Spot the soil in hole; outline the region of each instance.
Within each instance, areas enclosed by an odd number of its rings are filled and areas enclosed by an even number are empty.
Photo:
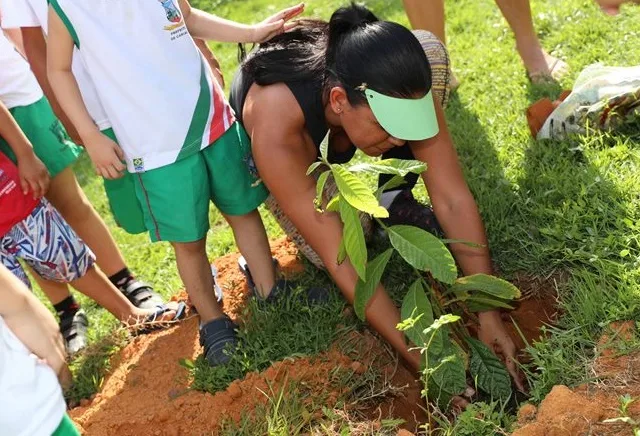
[[[384,419],[401,419],[405,421],[404,428],[412,432],[426,420],[420,385],[415,375],[401,365],[380,340],[369,332],[353,332],[340,340],[328,351],[313,359],[305,358],[278,362],[262,373],[252,373],[230,385],[227,390],[214,395],[190,390],[189,372],[178,363],[182,359],[195,359],[201,352],[197,335],[198,320],[195,316],[175,328],[135,339],[117,355],[100,393],[70,413],[86,435],[158,436],[214,434],[225,417],[238,420],[244,412],[269,401],[262,392],[278,391],[292,383],[299,383],[326,399],[326,405],[347,394],[344,386],[330,383],[337,368],[364,377],[375,373],[376,383],[363,384],[362,389],[374,389],[369,392],[355,391],[346,397],[354,401],[347,404],[358,417],[371,423],[373,430]],[[224,311],[239,323],[249,293],[244,276],[237,268],[238,254],[231,254],[215,261],[224,295]],[[529,341],[538,337],[540,326],[553,321],[553,302],[551,286],[538,288],[546,290],[543,298],[532,297],[520,302],[516,311],[511,314]],[[282,239],[271,243],[273,251],[285,276],[293,277],[304,269],[297,257],[297,251],[291,242]],[[532,282],[521,277],[518,286]],[[184,293],[177,298],[187,298]]]
[[[566,278],[561,274],[555,274],[548,277],[542,277],[523,274],[517,274],[512,283],[521,290],[523,298],[515,304],[515,310],[505,313],[504,318],[507,323],[507,327],[516,344],[517,349],[522,350],[526,347],[526,343],[530,344],[541,337],[542,326],[555,324],[558,316],[557,299],[557,286],[565,282]],[[520,355],[522,359],[526,360],[526,355]]]
[[[214,395],[190,390],[189,371],[179,364],[181,359],[194,359],[202,352],[198,342],[198,317],[194,316],[172,329],[136,338],[119,352],[112,363],[112,370],[105,380],[100,393],[71,411],[71,416],[85,435],[153,436],[194,435],[215,434],[225,417],[238,421],[242,414],[269,400],[262,392],[278,392],[296,383],[301,384],[331,407],[340,396],[357,401],[358,414],[375,423],[383,419],[404,419],[408,422],[404,427],[413,431],[424,418],[421,412],[420,387],[411,373],[396,361],[379,340],[369,332],[352,332],[329,350],[313,358],[304,358],[279,362],[262,373],[249,373],[246,377],[231,384],[227,390]],[[225,312],[238,321],[246,302],[248,291],[244,277],[237,267],[238,254],[231,254],[215,261],[219,274],[219,284],[223,287]],[[373,371],[382,382],[375,383],[377,390],[370,392],[353,392],[350,397],[345,390],[350,388],[334,382],[336,371],[344,371],[358,377],[365,377]],[[272,242],[273,251],[285,275],[291,276],[302,271],[294,245],[284,239]]]

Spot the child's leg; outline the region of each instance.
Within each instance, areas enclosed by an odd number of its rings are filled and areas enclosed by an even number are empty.
[[[45,200],[34,209],[29,218],[14,226],[8,234],[15,246],[16,256],[25,260],[39,276],[55,282],[67,282],[108,310],[121,321],[128,324],[138,324],[156,311],[152,309],[140,309],[135,307],[107,278],[103,273],[94,266],[95,258],[90,250],[78,237],[55,209]],[[173,320],[176,314],[175,305],[171,309],[157,317],[155,321]]]
[[[204,348],[204,355],[210,365],[219,365],[230,360],[226,350],[235,348],[237,341],[235,331],[236,327],[229,318],[225,316],[216,300],[213,277],[206,251],[206,236],[209,229],[209,218],[210,188],[208,182],[207,168],[203,154],[200,152],[181,159],[171,164],[155,169],[135,174],[137,196],[143,208],[145,224],[153,241],[170,241],[175,250],[178,269],[187,291],[201,318],[200,335],[200,343]]]
[[[247,262],[258,292],[265,298],[275,286],[275,271],[271,255],[267,234],[257,209],[268,196],[268,191],[259,178],[253,161],[249,139],[244,129],[239,123],[235,123],[215,144],[202,152],[207,166],[212,199],[214,203],[223,214],[233,230],[236,243]]]
[[[106,275],[110,276],[120,271],[126,267],[124,259],[104,222],[90,203],[79,185],[71,168],[68,167],[52,178],[49,190],[46,197],[59,212],[74,230],[85,242],[96,255],[96,260]]]
[[[270,247],[266,231],[258,210],[255,210],[247,214],[238,216],[228,215],[223,215],[234,232],[234,237],[239,250],[246,260],[251,272],[252,277],[257,291],[263,298],[267,297],[273,288],[276,282],[275,277],[275,266],[272,260]]]
[[[223,317],[224,315],[216,299],[214,292],[214,283],[208,258],[206,252],[206,238],[195,242],[181,243],[171,243],[175,251],[177,264],[181,279],[192,302],[196,308],[203,324],[216,319]]]

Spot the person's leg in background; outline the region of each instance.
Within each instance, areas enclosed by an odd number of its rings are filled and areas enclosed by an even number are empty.
[[[566,73],[568,67],[564,62],[550,55],[542,48],[534,28],[529,0],[495,0],[513,32],[516,40],[516,47],[530,78],[534,81],[539,81],[549,77],[557,79]],[[403,0],[406,12],[413,28],[428,30],[437,36],[446,45],[444,0]],[[456,78],[452,77],[451,86],[454,90],[458,83]]]
[[[404,5],[407,16],[413,29],[427,30],[435,35],[442,43],[446,45],[445,14],[445,9],[444,0],[403,0]],[[452,90],[459,86],[459,80],[452,74],[450,80],[450,86]]]
[[[560,79],[567,71],[568,67],[566,63],[561,60],[550,55],[543,49],[535,31],[531,11],[530,0],[495,0],[497,4],[512,30],[516,40],[516,47],[526,69],[532,81],[541,80],[547,78]]]

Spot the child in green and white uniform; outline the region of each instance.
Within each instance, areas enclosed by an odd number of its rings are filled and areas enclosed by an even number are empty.
[[[83,150],[70,140],[64,128],[54,114],[28,64],[0,31],[0,101],[17,123],[24,135],[11,140],[0,138],[0,150],[16,162],[22,176],[27,177],[36,171],[38,163],[34,164],[26,158],[34,153],[47,169],[51,180],[48,190],[41,191],[83,240],[88,244],[97,256],[98,264],[114,286],[118,289],[138,308],[153,309],[162,302],[161,297],[154,292],[151,287],[135,279],[125,264],[124,260],[106,226],[84,195],[73,173],[71,166]],[[66,285],[37,278],[38,283],[52,303],[60,319],[60,326],[70,355],[85,347],[88,320]]]
[[[174,248],[179,271],[188,293],[202,320],[200,336],[208,360],[212,366],[227,361],[226,346],[235,344],[235,326],[223,313],[212,294],[213,284],[206,253],[206,235],[209,228],[208,212],[210,200],[218,207],[232,227],[240,250],[249,263],[256,286],[271,289],[275,284],[275,274],[265,230],[257,210],[267,196],[267,190],[249,169],[252,165],[250,144],[242,126],[235,122],[235,117],[208,65],[198,51],[192,37],[240,42],[260,42],[284,31],[285,21],[303,11],[302,5],[285,10],[255,26],[240,25],[191,8],[185,0],[96,0],[89,3],[82,0],[52,0],[49,17],[49,77],[62,107],[75,126],[99,174],[116,180],[126,169],[133,174],[137,197],[143,207],[145,225],[153,241],[169,241]],[[80,96],[76,81],[70,71],[74,46],[94,84],[120,144],[101,133],[92,121]]]

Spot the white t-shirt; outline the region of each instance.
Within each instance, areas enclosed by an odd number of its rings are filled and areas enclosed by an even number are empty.
[[[48,0],[0,0],[0,9],[2,12],[2,27],[6,29],[29,27],[41,27],[45,35],[48,33]],[[100,130],[103,130],[111,127],[106,114],[100,101],[94,85],[79,57],[75,51],[72,66],[72,70],[78,84],[84,102],[88,112]]]
[[[0,316],[0,434],[9,436],[50,436],[59,426],[63,418],[66,408],[61,388],[54,372],[48,365],[39,362],[5,324],[4,320]]]
[[[207,147],[223,135],[235,120],[233,113],[219,84],[213,78],[210,68],[197,48],[187,29],[177,0],[51,0],[51,4],[75,41],[84,64],[95,85],[99,96],[125,155],[129,172],[142,172],[168,165],[194,154]]]
[[[12,42],[7,39],[3,32],[0,31],[0,99],[9,109],[19,106],[28,106],[38,101],[43,97],[43,93],[27,62],[16,49]]]

